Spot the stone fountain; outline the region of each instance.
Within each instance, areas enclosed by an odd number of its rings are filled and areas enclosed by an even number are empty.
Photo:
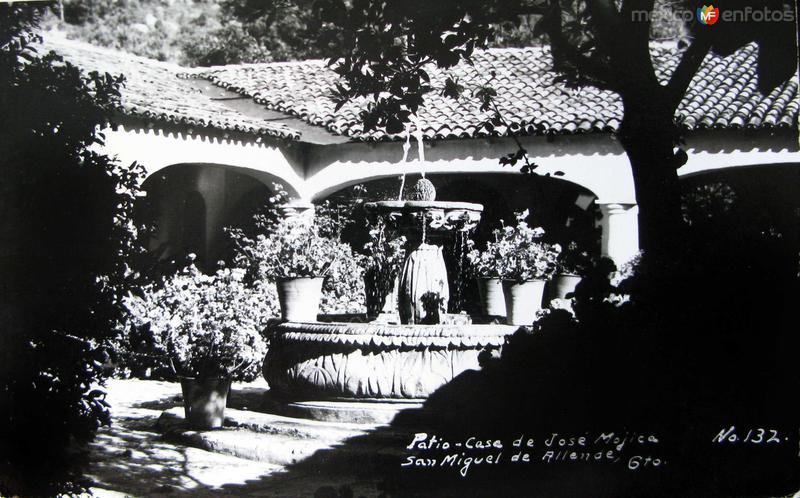
[[[421,400],[465,370],[479,368],[478,356],[484,349],[499,349],[518,327],[492,324],[475,324],[465,321],[444,320],[449,294],[447,271],[442,254],[442,243],[450,233],[470,233],[479,223],[483,208],[480,204],[436,201],[429,195],[427,199],[371,202],[364,205],[369,215],[382,217],[388,226],[402,231],[407,237],[409,245],[399,284],[398,311],[401,323],[282,323],[273,327],[269,353],[265,361],[264,374],[273,391],[295,399],[378,400]]]

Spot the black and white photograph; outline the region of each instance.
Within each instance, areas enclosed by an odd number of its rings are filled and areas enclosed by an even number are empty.
[[[797,0],[313,0],[0,0],[0,497],[207,497],[334,498],[475,497],[600,498],[699,497],[800,498],[800,111]]]

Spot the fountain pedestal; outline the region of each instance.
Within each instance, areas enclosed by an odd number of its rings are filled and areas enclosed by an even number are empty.
[[[468,232],[474,229],[480,221],[483,205],[460,202],[426,201],[382,201],[364,204],[369,215],[382,217],[388,226],[401,231],[406,235],[410,245],[413,249],[409,251],[401,273],[398,300],[398,309],[401,321],[405,324],[424,323],[438,323],[437,316],[446,312],[450,295],[446,268],[442,252],[442,243],[446,234],[457,232]]]
[[[394,400],[404,402],[423,399],[466,370],[479,368],[478,356],[486,349],[499,349],[517,326],[439,323],[440,315],[446,310],[449,293],[447,272],[442,254],[442,244],[447,234],[458,233],[466,234],[477,226],[483,208],[480,204],[425,201],[384,201],[364,204],[369,215],[384,218],[387,226],[405,233],[409,242],[409,251],[399,283],[398,310],[403,324],[367,323],[303,323],[289,322],[276,325],[270,329],[270,348],[264,363],[264,375],[275,393],[292,400]]]

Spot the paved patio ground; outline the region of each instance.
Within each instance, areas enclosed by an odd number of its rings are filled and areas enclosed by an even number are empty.
[[[378,497],[382,486],[377,477],[389,467],[396,467],[398,441],[407,435],[396,427],[317,422],[260,413],[252,410],[264,396],[267,386],[263,380],[248,384],[234,384],[229,401],[228,422],[225,430],[198,433],[186,430],[182,424],[180,386],[176,383],[140,380],[110,380],[107,388],[113,424],[101,429],[91,447],[91,464],[87,475],[94,481],[93,494],[100,497],[173,497],[245,496],[274,498],[317,497],[321,498]],[[497,489],[473,489],[474,496],[495,496]],[[334,491],[346,487],[345,494]],[[800,498],[799,492],[791,498]]]
[[[155,429],[156,423],[163,410],[181,405],[179,384],[159,381],[133,380],[110,380],[107,386],[108,400],[111,405],[112,425],[101,429],[91,448],[91,465],[88,473],[94,482],[93,493],[100,497],[252,496],[267,497],[293,497],[313,496],[323,486],[338,487],[345,484],[355,491],[355,496],[375,496],[379,493],[374,483],[354,481],[350,476],[342,475],[336,480],[310,472],[306,474],[293,470],[290,476],[285,474],[283,466],[236,457],[182,445],[166,438]],[[250,384],[234,384],[233,391],[240,394],[249,391],[259,391],[267,388],[263,380]]]

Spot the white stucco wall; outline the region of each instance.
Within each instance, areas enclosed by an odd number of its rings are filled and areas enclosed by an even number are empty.
[[[150,175],[175,164],[200,164],[234,170],[257,179],[270,187],[273,181],[281,182],[290,194],[302,201],[315,201],[351,184],[409,173],[477,174],[484,173],[519,174],[519,165],[512,167],[499,165],[499,158],[517,149],[512,139],[480,139],[446,140],[424,144],[425,161],[418,161],[417,143],[412,143],[407,163],[403,161],[403,142],[355,143],[315,145],[254,139],[248,136],[232,136],[208,130],[196,133],[174,129],[170,130],[130,123],[115,130],[106,130],[106,143],[101,149],[124,163],[140,162]],[[603,251],[621,265],[639,248],[635,190],[627,156],[611,134],[589,134],[551,138],[541,137],[523,137],[521,141],[532,161],[539,165],[538,174],[548,174],[591,190],[604,214],[602,244]],[[796,136],[788,131],[769,132],[741,130],[727,131],[716,130],[689,134],[685,142],[689,160],[677,173],[682,177],[728,168],[794,163],[800,164],[800,153]],[[215,225],[219,221],[215,213],[209,213],[208,224]]]
[[[233,138],[218,134],[195,134],[162,129],[122,125],[115,130],[109,129],[103,130],[106,136],[105,145],[101,147],[102,151],[117,158],[122,164],[129,164],[135,161],[143,165],[149,176],[166,167],[178,164],[214,164],[223,167],[237,168],[241,172],[252,176],[269,185],[273,181],[281,181],[290,192],[301,195],[305,187],[303,168],[292,151],[293,145],[265,143],[261,143],[251,137]]]
[[[416,144],[412,144],[408,162],[402,163],[403,150],[401,142],[377,143],[355,143],[312,148],[309,155],[306,182],[312,200],[323,197],[345,186],[367,180],[409,173],[448,173],[457,174],[486,173],[519,174],[520,164],[513,167],[499,165],[499,158],[517,149],[512,139],[475,139],[471,140],[449,140],[425,144],[425,162],[417,161]],[[580,185],[592,191],[603,201],[629,203],[635,202],[633,181],[627,159],[618,143],[609,135],[562,137],[550,142],[545,137],[527,137],[521,140],[532,161],[539,165],[538,174],[562,172],[561,179]]]

